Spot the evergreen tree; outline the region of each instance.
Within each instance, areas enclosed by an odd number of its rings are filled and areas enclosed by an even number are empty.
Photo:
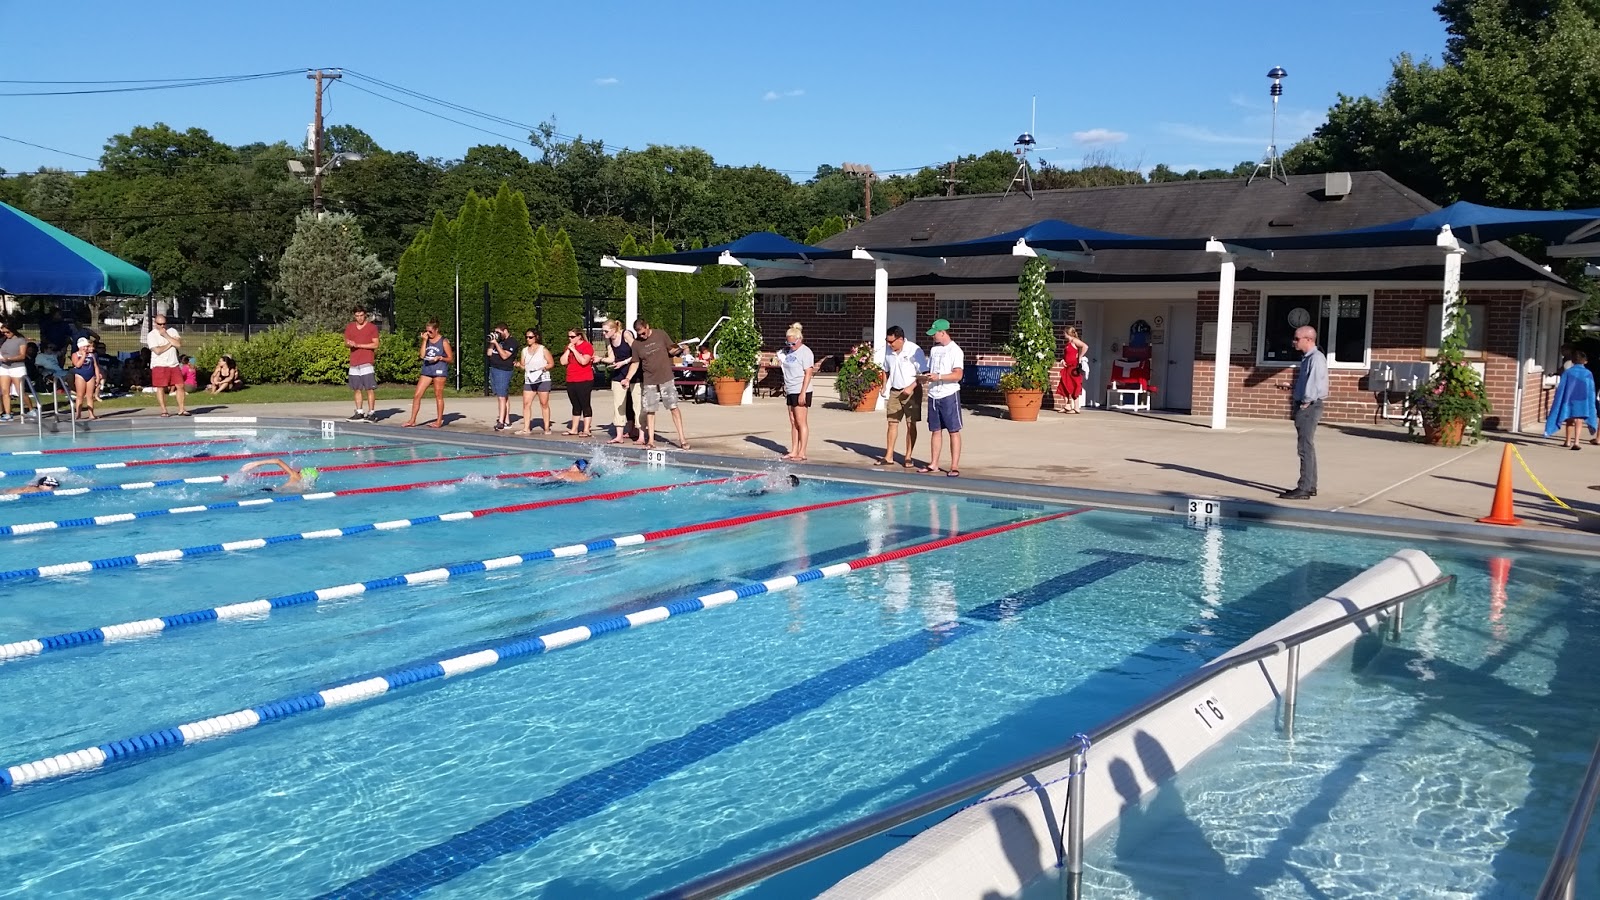
[[[564,230],[558,230],[552,240],[550,253],[547,260],[543,310],[543,317],[546,331],[588,326],[582,321],[584,309],[578,264],[569,238]]]
[[[385,268],[375,255],[366,251],[361,229],[352,214],[340,213],[319,215],[308,211],[297,216],[295,232],[279,263],[278,289],[287,300],[297,325],[312,331],[339,330],[349,319],[351,310],[357,305],[370,305],[394,284],[395,273]]]
[[[455,249],[455,229],[442,211],[436,211],[426,246],[421,282],[422,303],[417,322],[407,323],[405,333],[417,334],[429,317],[436,317],[441,324],[441,329],[454,340],[455,280],[456,272]]]
[[[390,323],[393,330],[404,334],[420,330],[426,319],[422,290],[423,279],[427,264],[428,229],[422,229],[415,235],[411,244],[401,255],[397,269],[393,313],[395,321]]]
[[[493,240],[490,251],[495,267],[495,275],[492,281],[494,320],[510,322],[515,332],[536,322],[536,302],[539,291],[538,270],[534,257],[534,234],[530,226],[528,210],[522,192],[512,192],[504,182],[493,203]]]
[[[632,234],[628,234],[623,240],[615,256],[619,258],[628,258],[640,255],[639,247]],[[622,269],[612,270],[613,278],[613,296],[620,297],[626,297],[626,272]],[[633,322],[624,323],[628,329],[632,329]]]
[[[686,336],[677,333],[683,313],[679,303],[682,294],[681,280],[687,277],[680,274],[661,272],[641,273],[640,309],[641,315],[653,324],[664,328],[680,341]],[[673,253],[675,248],[664,236],[658,233],[642,255],[659,256]]]

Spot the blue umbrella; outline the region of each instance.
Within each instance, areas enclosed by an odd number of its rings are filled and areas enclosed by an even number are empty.
[[[823,258],[849,258],[849,251],[838,251],[802,244],[771,232],[754,232],[730,242],[699,249],[659,255],[627,257],[628,261],[636,261],[700,266],[717,265],[724,252],[736,258],[755,260],[786,260],[807,261]]]
[[[1329,233],[1279,237],[1231,238],[1230,243],[1266,250],[1327,249],[1407,246],[1433,246],[1443,226],[1448,224],[1459,240],[1475,244],[1526,234],[1534,235],[1550,243],[1557,243],[1576,230],[1600,218],[1600,210],[1519,210],[1485,206],[1463,200],[1424,215],[1385,224]]]
[[[924,257],[963,257],[1012,255],[1012,249],[1020,241],[1037,250],[1081,252],[1130,249],[1173,250],[1205,250],[1206,238],[1171,238],[1130,235],[1098,230],[1055,219],[1046,219],[1022,228],[987,237],[945,244],[887,248],[868,248],[887,252]]]
[[[148,273],[72,235],[4,203],[0,203],[0,291],[12,294],[59,296],[146,295],[151,292],[151,278]]]

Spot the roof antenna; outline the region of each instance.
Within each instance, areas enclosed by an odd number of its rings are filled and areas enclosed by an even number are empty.
[[[1034,196],[1032,177],[1032,168],[1028,154],[1038,149],[1055,149],[1053,148],[1037,148],[1033,129],[1036,129],[1036,121],[1037,99],[1035,95],[1032,99],[1032,111],[1030,130],[1019,135],[1014,142],[1013,154],[1017,157],[1019,163],[1016,171],[1002,198],[1007,196],[1021,184],[1021,191],[1031,200]]]
[[[1287,186],[1287,176],[1278,152],[1276,141],[1276,125],[1279,99],[1282,93],[1282,79],[1288,76],[1286,72],[1281,66],[1275,66],[1267,73],[1267,77],[1272,80],[1270,91],[1272,102],[1272,112],[1271,139],[1262,161],[1247,180],[1247,187],[1265,169],[1269,178],[1278,180]]]

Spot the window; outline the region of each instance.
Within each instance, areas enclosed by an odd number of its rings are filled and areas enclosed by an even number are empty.
[[[971,315],[970,308],[970,301],[964,299],[960,300],[938,300],[936,306],[936,318],[942,318],[954,322],[969,319]]]
[[[1467,304],[1467,311],[1470,321],[1467,355],[1480,358],[1486,349],[1486,338],[1488,310],[1485,304]],[[1430,304],[1427,313],[1427,325],[1426,338],[1428,345],[1424,350],[1425,355],[1432,357],[1438,355],[1438,345],[1442,338],[1442,324],[1443,304]]]
[[[1052,324],[1058,326],[1064,326],[1072,322],[1073,301],[1067,300],[1051,299],[1050,304],[1050,316]]]
[[[761,302],[760,307],[762,313],[771,314],[787,314],[790,310],[790,304],[788,295],[782,295],[768,293],[760,295]]]
[[[844,294],[838,293],[820,294],[817,299],[816,310],[818,314],[843,314],[846,310],[846,298]]]
[[[989,342],[991,348],[1003,348],[1012,337],[1013,315],[1009,313],[992,313],[989,332]]]
[[[1328,357],[1330,366],[1367,367],[1370,341],[1370,301],[1366,294],[1343,294],[1339,295],[1270,295],[1265,300],[1260,326],[1260,364],[1288,366],[1299,362],[1301,354],[1293,347],[1293,334],[1299,326],[1308,325],[1317,329],[1319,346]]]

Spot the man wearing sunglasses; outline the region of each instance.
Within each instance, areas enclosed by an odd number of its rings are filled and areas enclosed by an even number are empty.
[[[635,356],[639,359],[641,372],[642,404],[644,416],[643,431],[647,448],[655,448],[655,416],[657,409],[663,407],[670,411],[677,432],[680,449],[690,449],[685,433],[678,404],[672,359],[672,349],[676,346],[664,330],[655,329],[642,317],[635,322],[636,339],[633,346]]]

